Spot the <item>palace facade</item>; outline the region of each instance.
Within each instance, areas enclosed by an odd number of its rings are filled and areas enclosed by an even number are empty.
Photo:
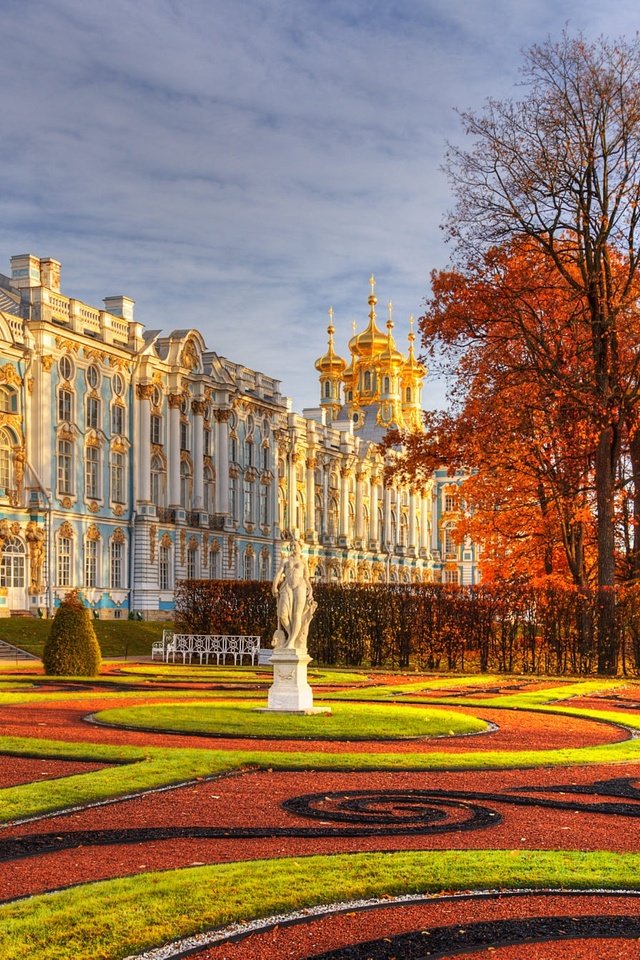
[[[14,612],[50,613],[70,589],[79,588],[87,605],[104,617],[126,618],[132,610],[152,619],[171,616],[176,582],[183,578],[272,579],[285,541],[296,535],[303,543],[312,575],[329,581],[474,583],[477,578],[476,547],[469,542],[458,544],[453,533],[463,505],[456,490],[462,478],[440,470],[421,488],[385,481],[385,456],[378,446],[390,425],[419,427],[424,369],[415,358],[412,328],[406,357],[395,345],[390,306],[386,334],[377,327],[375,288],[372,280],[367,324],[349,343],[350,363],[335,354],[333,317],[329,318],[327,353],[316,362],[320,384],[319,407],[294,414],[276,379],[229,360],[208,349],[198,330],[150,331],[134,318],[134,301],[124,296],[106,297],[102,310],[61,293],[59,262],[30,255],[11,257],[11,276],[0,275],[0,616]]]

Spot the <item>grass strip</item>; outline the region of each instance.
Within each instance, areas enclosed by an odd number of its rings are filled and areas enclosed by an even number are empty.
[[[335,704],[331,715],[322,714],[307,716],[278,713],[262,713],[255,709],[263,703],[245,704],[194,704],[140,706],[102,710],[95,718],[109,724],[175,731],[186,733],[278,738],[302,738],[316,740],[347,739],[351,741],[366,739],[387,740],[415,737],[443,737],[484,732],[488,723],[472,716],[436,708],[399,707],[377,704],[373,707],[359,704]]]
[[[325,903],[329,904],[363,898],[434,892],[494,889],[640,889],[640,855],[597,852],[514,850],[478,850],[465,851],[347,854],[232,863],[147,874],[91,884],[0,906],[0,955],[22,960],[116,960],[180,937],[242,921]]]

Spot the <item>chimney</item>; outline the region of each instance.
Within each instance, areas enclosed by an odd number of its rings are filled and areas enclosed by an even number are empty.
[[[61,264],[57,261],[51,258],[40,259],[40,281],[42,286],[50,289],[51,291],[60,293],[60,278]]]
[[[41,285],[40,264],[40,259],[32,254],[11,256],[11,267],[12,273],[11,278],[13,288],[20,289],[34,287],[38,287]]]
[[[132,322],[134,318],[134,307],[135,301],[127,296],[116,296],[104,298],[105,310],[113,315]]]

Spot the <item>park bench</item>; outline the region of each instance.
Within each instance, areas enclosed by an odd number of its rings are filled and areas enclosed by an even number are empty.
[[[192,662],[194,656],[199,657],[200,664],[209,662],[210,658],[215,657],[217,665],[226,663],[227,659],[233,657],[233,665],[242,664],[244,656],[250,658],[252,665],[256,664],[260,650],[260,637],[247,635],[213,635],[191,634],[176,634],[164,630],[162,641],[155,642],[152,647],[152,659],[161,659],[165,662],[175,662],[177,656],[182,658],[182,663]]]

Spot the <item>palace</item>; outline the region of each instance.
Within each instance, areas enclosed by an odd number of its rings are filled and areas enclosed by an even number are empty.
[[[414,355],[415,336],[411,325],[406,356],[395,346],[391,305],[385,333],[377,327],[375,286],[372,277],[367,325],[349,341],[350,364],[335,353],[333,316],[330,310],[327,353],[316,362],[320,384],[319,407],[294,413],[277,380],[210,351],[198,330],[150,331],[134,318],[134,301],[124,296],[106,297],[103,310],[60,293],[60,262],[28,254],[11,257],[11,277],[0,274],[0,616],[18,612],[50,613],[70,589],[79,588],[86,604],[103,617],[126,618],[132,611],[152,619],[172,616],[175,583],[183,578],[272,579],[283,546],[293,535],[302,541],[313,577],[336,582],[421,582],[474,583],[477,579],[477,547],[468,541],[458,544],[453,533],[463,507],[457,492],[462,475],[450,476],[443,467],[421,488],[385,481],[385,456],[378,446],[389,426],[420,428],[423,368]]]

